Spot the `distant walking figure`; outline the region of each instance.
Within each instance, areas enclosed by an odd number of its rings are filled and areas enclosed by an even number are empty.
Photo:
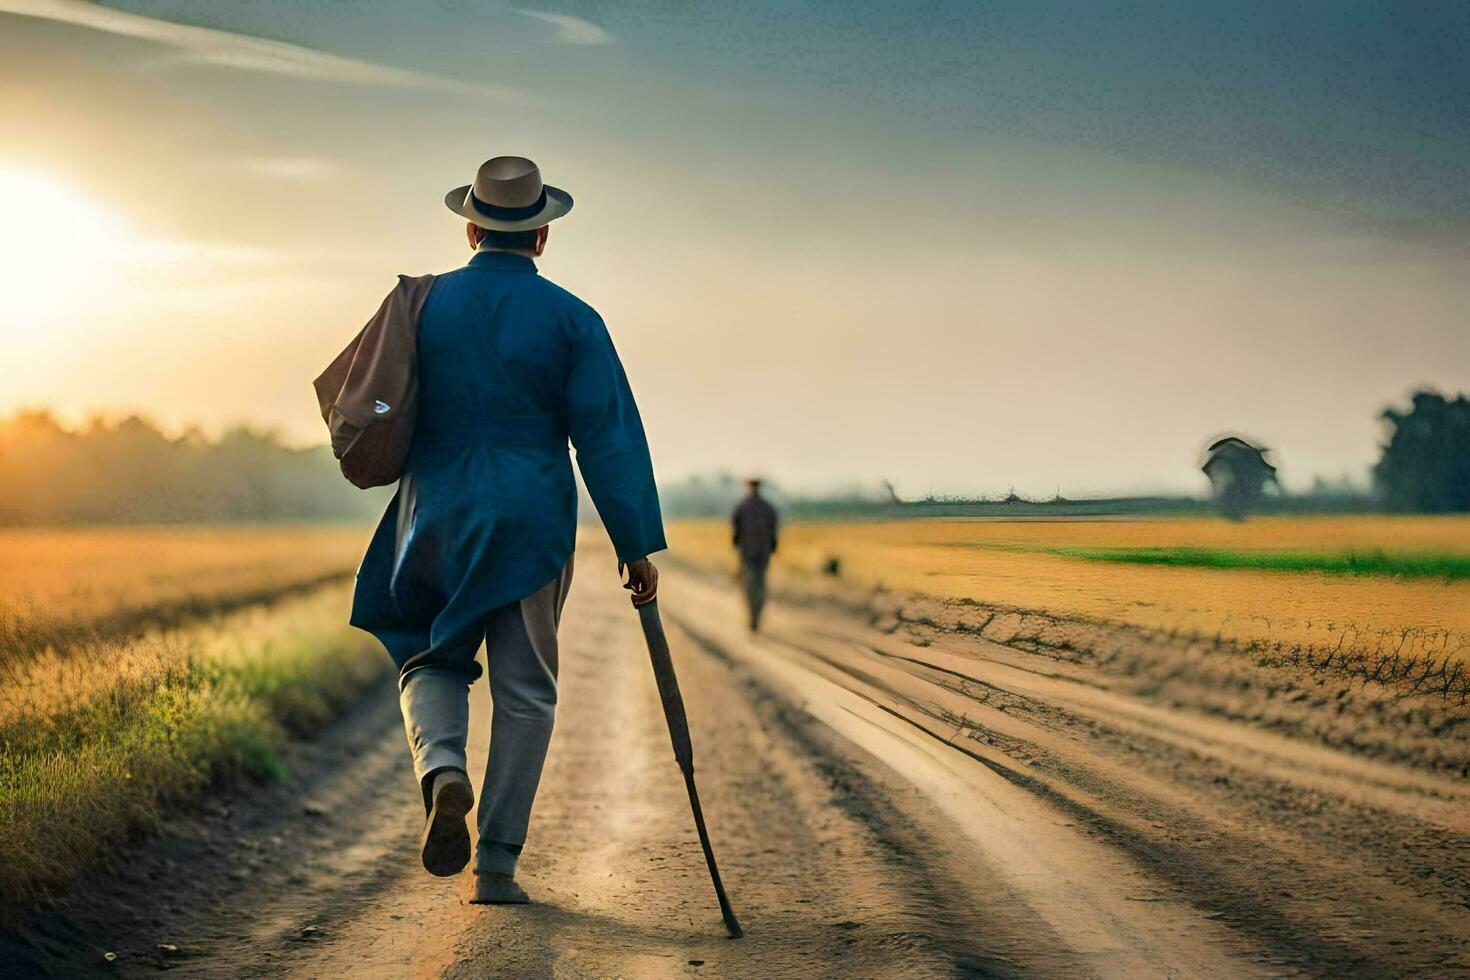
[[[351,623],[377,635],[398,666],[401,710],[427,815],[422,842],[422,863],[435,876],[457,875],[471,859],[466,817],[474,799],[467,771],[468,691],[481,672],[475,654],[484,641],[494,707],[489,759],[479,801],[474,903],[522,903],[529,899],[514,879],[553,726],[557,695],[557,627],[571,578],[578,499],[567,444],[574,444],[581,474],[629,577],[636,605],[655,598],[658,574],[646,556],[666,547],[648,446],[632,392],[604,323],[591,307],[539,275],[534,259],[545,250],[549,222],[572,209],[571,195],[543,183],[537,165],[520,157],[496,157],[481,166],[473,184],[453,189],[444,199],[450,210],[468,220],[469,264],[434,279],[416,319],[417,411],[404,473],[358,572]],[[393,407],[379,400],[377,411],[388,414]]]
[[[753,478],[747,481],[748,494],[737,507],[732,518],[733,542],[740,557],[742,578],[749,612],[749,628],[753,632],[758,630],[766,595],[766,576],[770,558],[777,548],[778,518],[775,508],[760,494],[761,480]]]

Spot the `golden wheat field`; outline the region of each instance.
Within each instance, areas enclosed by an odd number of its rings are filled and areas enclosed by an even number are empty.
[[[784,530],[773,568],[773,585],[780,586],[783,575],[816,573],[830,557],[840,560],[842,578],[854,584],[1116,622],[1233,641],[1262,641],[1326,646],[1370,636],[1409,634],[1408,644],[1460,650],[1470,632],[1470,582],[1301,572],[1127,564],[1061,556],[1040,549],[1208,548],[1244,552],[1470,554],[1470,517],[1268,517],[1237,524],[1211,519],[927,519],[874,523],[793,524]],[[727,525],[715,521],[675,523],[669,533],[674,552],[699,560],[733,563]]]
[[[0,611],[24,618],[94,620],[128,610],[153,608],[262,593],[353,571],[367,542],[368,531],[357,525],[297,525],[281,527],[191,525],[166,527],[61,528],[0,528]]]

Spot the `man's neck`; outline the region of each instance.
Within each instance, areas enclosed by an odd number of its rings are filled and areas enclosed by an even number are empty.
[[[482,244],[475,249],[475,253],[486,252],[496,252],[523,256],[534,260],[539,257],[534,251],[519,249],[510,249],[486,245]]]

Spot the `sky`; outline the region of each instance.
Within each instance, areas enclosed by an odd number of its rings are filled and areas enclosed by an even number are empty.
[[[553,229],[541,272],[589,301],[607,320],[636,390],[661,478],[728,469],[811,491],[887,477],[904,495],[1018,492],[1033,495],[1202,490],[1199,450],[1220,431],[1242,432],[1272,449],[1287,487],[1301,490],[1315,477],[1364,479],[1383,434],[1376,416],[1418,386],[1466,390],[1470,376],[1470,6],[1452,2],[794,3],[573,2],[515,7],[456,0],[416,3],[0,0],[0,412],[45,405],[74,420],[93,412],[144,411],[174,428],[258,423],[302,444],[325,441],[309,382],[374,311],[398,274],[448,271],[468,258],[462,223],[441,202],[490,155],[529,155],[577,204]]]

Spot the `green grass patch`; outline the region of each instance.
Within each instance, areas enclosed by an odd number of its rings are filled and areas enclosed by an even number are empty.
[[[1459,581],[1470,578],[1470,556],[1449,554],[1424,554],[1410,555],[1388,554],[1382,551],[1329,553],[1249,551],[1173,547],[1169,548],[1068,548],[1044,549],[1047,553],[1096,561],[1137,564],[1348,575],[1438,579],[1446,581]]]
[[[18,714],[0,729],[0,915],[10,917],[44,899],[61,895],[98,859],[131,836],[151,828],[169,808],[241,780],[278,781],[286,775],[282,751],[289,737],[315,732],[387,668],[388,660],[370,640],[345,625],[344,596],[336,590],[287,602],[267,612],[252,611],[142,642],[143,655],[156,648],[156,666],[130,673],[128,681],[79,691],[45,714]],[[122,650],[116,641],[104,639],[69,652],[63,663],[86,657],[103,676]],[[140,656],[136,642],[126,655]]]

